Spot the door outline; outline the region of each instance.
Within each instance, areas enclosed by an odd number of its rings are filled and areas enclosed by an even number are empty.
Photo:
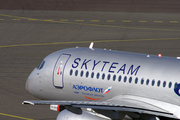
[[[52,80],[53,82],[53,86],[57,88],[63,88],[64,86],[64,80],[63,82],[64,74],[64,70],[67,63],[67,62],[71,56],[71,54],[62,53],[58,58],[54,66],[53,73],[52,78],[53,76]],[[67,56],[67,60],[66,58],[63,68],[64,69],[60,72],[62,72],[62,76],[59,77],[61,78],[57,79],[62,81],[62,86],[56,86],[55,83],[55,71],[57,63],[60,61],[61,56],[63,56],[63,55]],[[58,70],[59,72],[59,67]]]

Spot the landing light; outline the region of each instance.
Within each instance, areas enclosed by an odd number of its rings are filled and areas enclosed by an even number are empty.
[[[158,54],[158,57],[162,57],[162,54]]]

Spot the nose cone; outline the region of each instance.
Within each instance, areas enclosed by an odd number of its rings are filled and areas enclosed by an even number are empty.
[[[29,86],[28,85],[29,81],[28,78],[25,85],[25,89],[29,92]]]
[[[25,85],[25,89],[30,93],[35,96],[38,97],[38,84],[37,86],[38,82],[38,74],[37,76],[38,72],[37,74],[37,69],[34,69],[30,75],[29,76],[27,80]]]

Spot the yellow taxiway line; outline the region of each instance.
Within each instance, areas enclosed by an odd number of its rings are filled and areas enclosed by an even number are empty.
[[[24,120],[35,120],[33,119],[28,118],[17,116],[8,114],[2,113],[0,113],[0,115],[6,116],[14,118],[16,118]]]
[[[154,39],[134,39],[120,40],[106,40],[92,41],[82,41],[68,42],[61,42],[47,43],[41,43],[27,44],[12,45],[8,45],[0,46],[0,48],[16,47],[31,46],[40,46],[49,45],[53,45],[68,44],[72,44],[85,43],[89,43],[93,42],[96,43],[111,42],[122,42],[137,41],[158,41],[163,40],[161,41],[168,40],[180,40],[180,38],[156,38]]]
[[[57,21],[50,19],[51,20],[47,19],[38,19],[25,17],[15,16],[10,15],[0,14],[0,16],[11,17],[21,19],[33,20],[40,21],[50,22],[59,23],[68,24],[83,25],[91,26],[102,27],[106,27],[117,28],[128,29],[132,29],[147,30],[162,31],[180,31],[180,30],[172,29],[166,29],[152,28],[148,28],[132,27],[121,26],[109,25],[93,24],[84,23],[70,22],[66,21],[68,20]],[[122,22],[130,23],[132,21],[128,20],[122,20]],[[100,21],[98,20],[91,20],[91,22],[97,23]],[[161,23],[164,21],[153,21],[156,23]],[[174,20],[173,22],[169,22],[171,23],[175,23]]]

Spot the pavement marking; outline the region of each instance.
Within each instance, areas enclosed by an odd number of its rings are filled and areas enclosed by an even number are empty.
[[[148,21],[144,21],[140,20],[140,21],[137,22],[145,23]]]
[[[132,29],[147,30],[162,31],[179,31],[180,33],[180,30],[174,29],[166,29],[152,28],[147,28],[133,27],[119,26],[108,25],[94,24],[83,23],[69,22],[54,21],[51,22],[60,23],[69,24],[84,25],[91,26],[102,27],[106,27],[117,28],[128,29]]]
[[[178,21],[168,21],[171,23],[178,23]]]
[[[43,21],[54,21],[51,19],[46,19]]]
[[[68,24],[83,25],[89,26],[104,27],[118,28],[127,29],[134,29],[139,30],[137,29],[142,30],[147,30],[162,31],[179,31],[180,33],[180,30],[176,29],[166,29],[152,28],[148,28],[134,27],[119,26],[107,25],[95,24],[81,23],[73,22],[59,21],[48,20],[48,21],[45,19],[37,19],[37,21],[45,21],[46,20],[48,22],[61,23]],[[34,18],[30,18],[24,17],[14,16],[2,14],[0,14],[0,16],[12,17],[16,18],[27,19],[32,19]],[[100,20],[94,20],[98,22]]]
[[[154,21],[154,23],[163,23],[163,21]]]
[[[15,16],[3,14],[0,14],[2,16],[10,17],[14,17]]]
[[[107,20],[107,22],[116,22],[113,20]]]
[[[5,19],[0,19],[0,20],[4,20]]]
[[[16,47],[20,47],[33,46],[38,46],[51,45],[55,45],[66,44],[70,44],[85,43],[90,43],[92,42],[97,43],[112,42],[123,42],[138,41],[158,41],[163,40],[161,41],[166,40],[180,40],[180,38],[157,38],[153,39],[134,39],[120,40],[107,40],[93,41],[82,41],[68,42],[61,42],[47,43],[42,43],[28,44],[11,45],[8,45],[0,46],[0,48]]]
[[[15,118],[26,120],[35,120],[33,119],[28,118],[17,116],[8,114],[2,113],[0,113],[0,115],[6,116],[10,117]]]
[[[99,20],[91,20],[91,22],[99,22]]]
[[[122,22],[128,22],[128,23],[132,21],[130,20],[122,20]]]
[[[84,20],[74,20],[77,22],[84,22]]]

